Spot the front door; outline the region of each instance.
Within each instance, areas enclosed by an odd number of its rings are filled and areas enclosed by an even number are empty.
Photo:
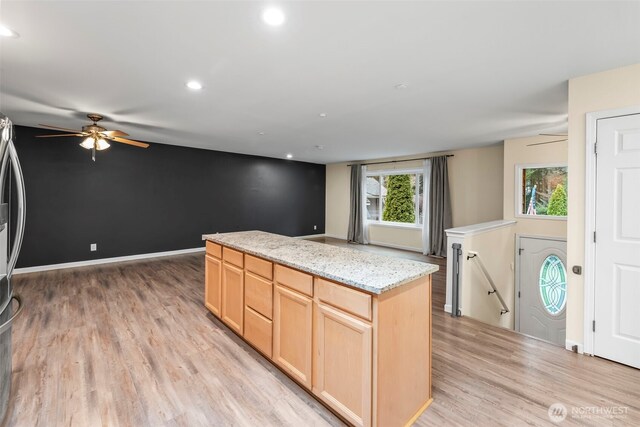
[[[517,323],[516,328],[521,332],[564,347],[566,334],[566,290],[567,282],[566,259],[566,241],[541,238],[530,238],[520,237],[519,242],[519,287],[517,295],[519,299],[517,310]]]
[[[595,303],[595,317],[594,354],[609,359],[640,368],[640,114],[598,120],[597,129],[596,225]]]

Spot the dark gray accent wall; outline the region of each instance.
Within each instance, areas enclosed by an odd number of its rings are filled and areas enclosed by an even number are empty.
[[[184,249],[202,246],[201,234],[255,229],[291,236],[325,233],[325,165],[158,144],[143,149],[115,143],[108,150],[97,153],[96,163],[91,160],[90,151],[79,147],[80,138],[35,138],[35,135],[55,133],[41,129],[16,126],[15,141],[25,178],[27,213],[25,236],[17,267],[25,267]],[[90,252],[90,243],[97,243],[98,251]]]

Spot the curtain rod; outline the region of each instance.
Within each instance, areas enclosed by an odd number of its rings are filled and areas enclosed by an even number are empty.
[[[437,157],[443,157],[441,156],[431,156],[429,157],[425,157],[408,159],[404,160],[399,160],[383,161],[379,162],[361,163],[357,163],[347,164],[348,167],[355,165],[369,165],[384,164],[391,163],[406,162],[418,160],[422,160],[429,159]],[[454,155],[452,154],[448,154],[444,156],[448,158],[450,157],[454,157]]]

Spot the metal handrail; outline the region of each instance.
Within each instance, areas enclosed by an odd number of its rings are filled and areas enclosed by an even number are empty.
[[[509,309],[496,286],[492,278],[481,259],[478,252],[472,251],[468,251],[467,260],[476,259],[479,267],[483,274],[485,278],[489,283],[493,291],[487,291],[488,295],[495,294],[502,306],[500,314],[501,315],[508,313]]]

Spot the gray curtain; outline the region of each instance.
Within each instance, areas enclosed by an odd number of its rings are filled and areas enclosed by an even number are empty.
[[[362,182],[363,176],[363,167],[359,164],[354,164],[351,166],[350,195],[350,210],[347,241],[362,244],[367,244],[366,240],[364,218],[364,209],[367,209],[363,204],[363,199],[364,199]]]
[[[430,247],[429,254],[439,256],[446,257],[447,247],[445,230],[452,227],[452,216],[448,177],[447,157],[445,156],[431,158],[431,171],[429,195],[429,216],[430,224],[429,233]]]

